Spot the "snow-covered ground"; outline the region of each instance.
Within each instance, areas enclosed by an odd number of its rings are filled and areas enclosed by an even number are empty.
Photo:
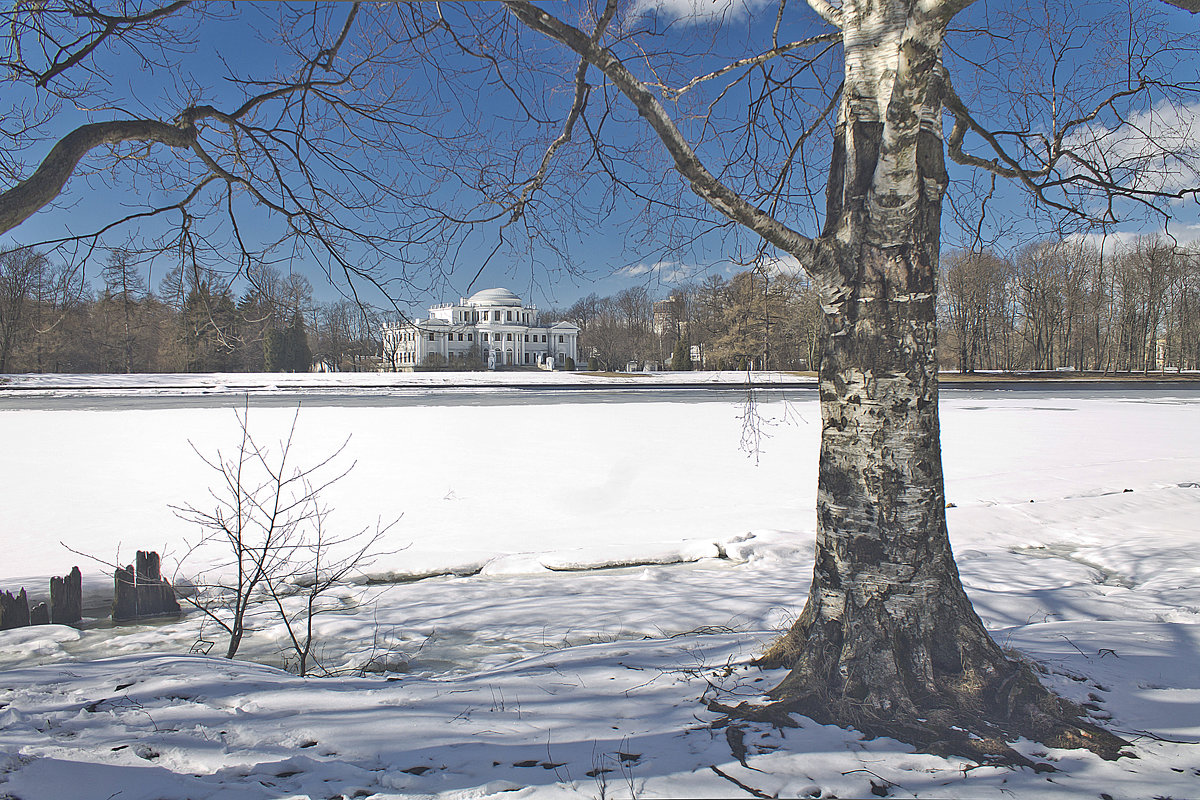
[[[1056,772],[980,768],[800,719],[800,729],[750,729],[747,764],[739,763],[706,700],[754,698],[781,677],[744,666],[802,608],[811,569],[818,412],[811,390],[761,393],[762,438],[756,457],[743,448],[747,410],[734,393],[696,401],[541,402],[525,394],[487,403],[303,407],[296,439],[300,462],[319,458],[350,437],[343,459],[358,465],[327,493],[332,523],[345,531],[398,517],[386,549],[365,571],[376,581],[339,588],[337,612],[318,617],[319,663],[338,677],[301,679],[274,667],[285,662],[281,629],[263,616],[233,663],[215,656],[224,644],[197,616],[143,625],[34,628],[0,633],[0,797],[51,798],[630,796],[752,796],[744,786],[769,796],[907,797],[1200,797],[1200,391],[1040,391],[946,391],[942,403],[949,520],[962,578],[993,636],[1043,665],[1046,681],[1133,742],[1137,757],[1106,763],[1088,754],[1017,745]],[[81,565],[90,602],[110,584],[100,568],[59,545],[127,563],[136,549],[164,550],[168,575],[196,534],[168,506],[204,502],[212,479],[188,442],[207,454],[237,446],[235,413],[227,407],[105,407],[100,402],[82,410],[0,410],[2,588],[44,589],[45,577]],[[294,410],[253,402],[275,382],[251,381],[250,424],[261,443],[283,436]],[[126,394],[213,391],[233,380],[187,377],[185,381],[104,379],[107,389]],[[198,552],[184,562],[183,576],[217,559]],[[347,375],[320,378],[332,390],[348,386]],[[36,391],[70,392],[52,381]]]

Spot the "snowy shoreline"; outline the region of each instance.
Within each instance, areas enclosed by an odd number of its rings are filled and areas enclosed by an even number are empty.
[[[816,388],[815,373],[710,371],[604,374],[579,372],[510,371],[506,372],[315,373],[10,374],[0,376],[0,398],[8,394],[130,393],[202,392],[223,394],[298,393],[319,391],[478,389],[552,389],[559,390],[684,388],[734,390],[752,386],[756,388]],[[969,373],[942,372],[940,378],[944,388],[1056,387],[1061,388],[1200,388],[1200,373],[1134,374],[1107,375],[1067,372]]]

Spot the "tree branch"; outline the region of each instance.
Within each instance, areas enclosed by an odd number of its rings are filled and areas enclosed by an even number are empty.
[[[190,148],[197,139],[197,130],[191,123],[182,126],[153,120],[118,120],[83,125],[60,139],[30,177],[0,194],[0,234],[8,232],[56,198],[80,161],[90,150],[103,145],[135,141],[161,144],[178,148]]]
[[[831,25],[840,28],[842,27],[842,10],[840,6],[835,6],[827,0],[807,0],[809,7],[823,19]]]
[[[531,4],[528,0],[504,0],[505,8],[525,25],[567,46],[600,70],[635,106],[657,135],[674,160],[676,169],[688,182],[692,191],[721,214],[753,231],[783,251],[797,256],[806,267],[810,265],[811,239],[795,231],[747,201],[709,172],[662,105],[642,82],[636,78],[610,50],[595,43],[583,32]]]
[[[1114,109],[1118,100],[1133,97],[1146,90],[1149,85],[1144,81],[1112,94],[1097,103],[1092,111],[1057,125],[1052,139],[1041,138],[1047,150],[1036,158],[1042,165],[1031,169],[1004,148],[997,133],[986,128],[974,118],[954,89],[948,72],[943,69],[941,75],[943,105],[954,117],[955,122],[947,142],[947,153],[955,163],[980,169],[1005,178],[1018,180],[1044,205],[1082,218],[1093,219],[1077,203],[1056,201],[1046,191],[1056,189],[1065,193],[1071,189],[1100,192],[1110,199],[1121,196],[1151,205],[1154,199],[1179,199],[1198,192],[1196,186],[1175,191],[1138,187],[1135,182],[1127,183],[1118,180],[1098,157],[1088,157],[1063,144],[1073,132],[1090,124],[1107,108]],[[985,141],[996,155],[992,160],[964,151],[963,142],[967,132],[973,132]],[[1071,165],[1064,171],[1060,165],[1064,159]],[[1027,134],[1004,132],[1019,137]]]
[[[685,85],[679,88],[673,88],[658,84],[654,85],[675,100],[702,82],[717,78],[739,68],[758,65],[791,51],[816,44],[835,42],[841,39],[841,32],[835,32],[820,35],[778,46],[757,55],[737,60],[717,70],[704,75],[695,77]]]
[[[554,140],[544,155],[537,173],[524,187],[512,211],[508,224],[512,224],[521,218],[530,196],[542,186],[556,151],[563,145],[570,141],[575,123],[582,114],[586,106],[589,90],[585,80],[588,64],[587,59],[581,59],[575,78],[575,95],[573,103],[560,135]],[[616,8],[615,3],[608,3],[590,39],[593,45],[600,40],[615,14]]]
[[[1200,0],[1161,0],[1166,4],[1194,14],[1200,13]]]
[[[139,15],[117,17],[100,14],[95,14],[95,19],[103,22],[103,28],[93,40],[61,62],[56,62],[45,72],[38,76],[35,85],[44,88],[53,78],[82,61],[109,38],[115,35],[119,37],[130,27],[152,22],[157,19],[171,15],[190,4],[191,0],[177,0],[170,4]]]

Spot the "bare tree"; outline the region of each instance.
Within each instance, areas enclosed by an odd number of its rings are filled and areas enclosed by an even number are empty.
[[[21,335],[25,330],[25,321],[37,290],[43,283],[43,278],[47,270],[47,258],[31,248],[15,248],[8,250],[0,251],[0,374],[7,371],[10,356]]]
[[[119,305],[121,316],[121,328],[120,347],[122,354],[122,367],[126,373],[132,373],[134,369],[135,319],[139,302],[145,292],[145,283],[132,254],[127,248],[116,248],[110,252],[109,259],[102,272],[107,295]]]
[[[1013,266],[989,250],[980,252],[958,251],[943,259],[944,270],[939,289],[944,305],[947,324],[943,330],[949,335],[942,341],[954,345],[956,369],[971,373],[977,369],[1000,369],[1005,342],[1010,340],[1014,334],[1006,310],[1011,303]]]
[[[292,573],[271,576],[266,586],[284,629],[296,661],[296,672],[302,677],[308,675],[314,658],[313,648],[317,641],[313,625],[319,615],[333,611],[347,611],[347,605],[341,602],[330,604],[324,600],[330,590],[360,575],[376,555],[380,555],[379,545],[396,522],[339,536],[327,529],[329,510],[315,498],[310,525],[298,543],[291,562]]]
[[[438,99],[410,91],[398,73],[414,61],[422,34],[391,23],[394,9],[359,3],[227,9],[188,0],[123,0],[102,4],[81,0],[53,0],[35,3],[14,2],[1,10],[0,83],[13,103],[0,130],[0,234],[10,232],[97,172],[107,177],[97,190],[128,186],[145,202],[84,229],[76,225],[44,242],[82,264],[109,234],[139,233],[139,250],[179,258],[179,263],[243,275],[255,265],[300,256],[317,263],[353,298],[360,283],[373,284],[400,297],[408,286],[407,264],[418,263],[422,279],[438,281],[439,223],[427,210],[420,172],[403,160],[408,133],[439,139],[425,118],[439,111]],[[239,71],[237,50],[256,38],[273,50],[273,67],[246,75]],[[130,97],[115,76],[136,72],[146,88]],[[215,52],[195,45],[200,35],[227,25]],[[428,216],[423,232],[409,236],[400,220]]]
[[[308,672],[314,642],[313,619],[323,611],[322,596],[365,566],[392,525],[382,525],[347,535],[336,535],[328,529],[329,510],[321,501],[322,492],[348,474],[355,464],[340,469],[336,463],[349,440],[332,453],[306,466],[296,466],[294,454],[298,408],[286,436],[275,448],[260,445],[250,430],[248,405],[236,413],[241,437],[235,452],[205,456],[193,443],[193,449],[219,479],[209,490],[209,504],[175,506],[177,516],[200,527],[201,534],[180,561],[179,571],[187,570],[189,561],[201,562],[187,579],[198,590],[184,599],[227,635],[225,657],[234,658],[256,614],[273,606],[296,655],[301,675]],[[288,598],[299,596],[298,609]]]
[[[1058,242],[1037,242],[1026,246],[1016,255],[1016,283],[1020,296],[1020,305],[1024,314],[1024,328],[1029,355],[1029,366],[1036,370],[1047,370],[1055,368],[1061,355],[1055,348],[1061,335],[1060,329],[1066,322],[1064,298],[1067,263],[1065,248]]]

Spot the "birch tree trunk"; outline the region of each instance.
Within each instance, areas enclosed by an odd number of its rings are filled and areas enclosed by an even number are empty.
[[[658,136],[691,189],[714,208],[804,265],[821,295],[826,331],[819,381],[822,422],[815,568],[807,606],[794,626],[759,662],[791,670],[772,692],[779,710],[910,742],[926,751],[1029,763],[1006,744],[1022,736],[1056,746],[1086,748],[1114,758],[1125,742],[1082,719],[1082,710],[1042,688],[1030,667],[1008,658],[988,635],[962,588],[947,534],[940,447],[935,308],[942,198],[948,184],[941,128],[943,88],[940,54],[946,24],[969,0],[809,0],[809,6],[842,32],[845,77],[829,179],[825,228],[815,240],[800,234],[726,185],[709,171],[655,96],[600,40],[617,4],[609,0],[591,36],[523,0],[505,0],[504,5],[520,22],[570,47],[622,91]],[[728,709],[719,709],[760,719],[774,711]]]
[[[831,12],[844,33],[846,79],[829,182],[825,230],[814,244],[813,267],[821,281],[827,340],[819,375],[822,423],[815,568],[807,605],[795,626],[761,660],[765,664],[792,668],[772,695],[788,707],[820,721],[853,726],[870,735],[890,735],[934,751],[1015,756],[1005,743],[1019,735],[1067,747],[1086,746],[1112,758],[1124,742],[1081,720],[1079,710],[1045,690],[1027,666],[1008,659],[988,635],[962,587],[947,535],[938,410],[936,299],[942,197],[947,186],[938,77],[944,21],[920,2],[848,0]]]

